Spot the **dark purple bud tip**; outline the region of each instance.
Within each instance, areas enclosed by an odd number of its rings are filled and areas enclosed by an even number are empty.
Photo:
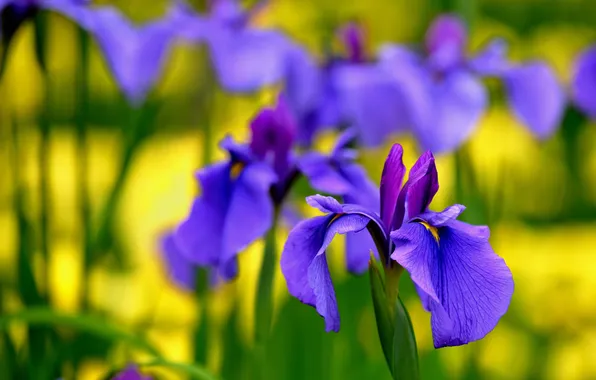
[[[361,26],[353,21],[343,26],[339,31],[339,37],[343,44],[347,52],[348,58],[351,62],[364,62],[366,58],[364,39],[364,32]]]

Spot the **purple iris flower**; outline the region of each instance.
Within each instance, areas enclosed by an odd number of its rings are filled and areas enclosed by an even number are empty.
[[[170,15],[171,21],[178,26],[178,36],[185,40],[194,43],[205,42],[209,49],[213,66],[223,88],[233,92],[253,92],[263,87],[280,82],[283,78],[287,70],[287,56],[298,47],[280,31],[273,29],[259,29],[250,25],[256,14],[267,3],[263,0],[248,10],[243,9],[239,1],[233,0],[214,0],[210,2],[210,11],[207,15],[198,14],[187,4],[180,0],[175,3]]]
[[[572,89],[573,98],[576,105],[591,118],[596,118],[596,47],[591,47],[581,54],[577,60],[575,65]]]
[[[142,375],[136,366],[132,365],[131,365],[114,377],[113,380],[151,380],[151,377]]]
[[[307,203],[327,214],[301,222],[290,234],[281,256],[281,267],[290,293],[304,303],[313,306],[324,319],[327,331],[339,331],[340,321],[335,294],[324,252],[336,233],[343,234],[367,229],[375,239],[382,262],[388,268],[406,268],[417,288],[425,308],[431,312],[431,323],[435,348],[459,345],[480,339],[493,329],[508,307],[514,288],[511,272],[502,259],[494,253],[489,243],[489,228],[474,226],[456,220],[465,206],[453,205],[440,212],[429,211],[428,207],[438,189],[438,178],[433,155],[429,152],[422,155],[410,170],[408,181],[402,186],[406,169],[402,162],[402,147],[396,143],[390,151],[383,170],[380,189],[380,214],[374,209],[353,204],[341,204],[333,198],[316,195],[307,198]]]
[[[348,154],[342,142],[329,157],[310,155],[296,157],[293,152],[296,128],[292,115],[282,97],[275,108],[262,110],[251,123],[252,138],[249,144],[237,144],[228,137],[220,145],[229,152],[229,160],[208,166],[196,174],[203,193],[194,201],[189,217],[179,225],[174,234],[174,246],[182,255],[184,259],[195,265],[212,268],[224,280],[231,280],[237,273],[237,254],[249,245],[266,234],[272,226],[276,213],[281,212],[285,198],[298,175],[304,175],[319,191],[348,196],[356,193],[356,188],[363,188],[370,185],[363,171],[354,167],[353,155]],[[323,174],[308,164],[317,159],[328,161],[331,168]],[[344,181],[349,184],[342,188],[333,180]],[[334,177],[325,179],[326,175]]]
[[[474,131],[487,106],[488,96],[481,79],[485,77],[497,77],[504,85],[509,103],[516,117],[527,126],[534,135],[542,139],[549,137],[559,125],[565,103],[563,92],[551,68],[544,63],[537,61],[514,64],[505,59],[506,47],[502,40],[493,40],[483,52],[474,57],[467,57],[465,50],[467,43],[467,31],[462,21],[454,15],[445,15],[437,18],[426,34],[425,54],[420,55],[400,45],[386,45],[381,48],[377,66],[367,68],[374,74],[362,75],[361,81],[383,83],[383,92],[376,90],[375,95],[364,92],[357,86],[348,86],[345,92],[352,113],[363,115],[375,114],[377,109],[388,109],[382,117],[378,116],[372,129],[383,132],[375,134],[381,136],[410,127],[422,146],[435,152],[448,152],[457,149]],[[353,73],[348,72],[342,80],[347,83],[358,79]],[[375,144],[384,140],[380,138],[370,142]],[[380,103],[366,100],[378,98]],[[388,78],[393,84],[387,83]]]

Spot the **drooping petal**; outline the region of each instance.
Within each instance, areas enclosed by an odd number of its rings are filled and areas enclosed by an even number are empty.
[[[175,233],[175,240],[182,253],[189,261],[202,266],[217,266],[223,248],[222,238],[227,210],[233,187],[231,175],[231,163],[219,163],[203,169],[197,173],[197,178],[200,183],[202,194],[196,198],[187,219],[180,224]]]
[[[563,91],[552,69],[543,62],[534,62],[514,67],[506,71],[504,79],[510,106],[518,119],[529,127],[535,136],[541,139],[545,139],[552,135],[560,124],[565,105],[565,99]]]
[[[355,232],[350,232],[346,234],[346,260],[347,268],[351,273],[360,274],[367,270],[371,251],[378,257],[377,249],[375,243],[367,229]],[[378,192],[375,188],[371,199],[362,194],[366,191],[355,191],[354,193],[346,194],[343,198],[346,203],[358,204],[373,210],[379,208],[379,201]]]
[[[361,215],[334,214],[317,217],[299,223],[290,233],[283,250],[280,264],[290,293],[304,303],[315,307],[318,313],[325,318],[326,331],[339,331],[340,323],[339,314],[333,286],[329,272],[325,255],[325,250],[337,233],[343,234],[364,229],[370,220],[366,217]]]
[[[236,29],[220,27],[218,31],[212,33],[208,41],[214,68],[224,89],[234,92],[253,92],[261,88],[278,82],[283,78],[286,71],[286,57],[289,47],[289,40],[281,33],[273,30],[245,29]]]
[[[482,338],[492,330],[507,310],[514,288],[511,272],[503,260],[491,249],[485,229],[459,228],[465,223],[452,221],[440,228],[415,222],[407,223],[399,230],[392,232],[391,237],[397,248],[391,257],[407,270],[420,291],[426,294],[425,302],[430,310],[434,344],[436,348],[465,344]]]
[[[436,153],[450,152],[455,150],[468,139],[478,124],[485,110],[487,102],[486,90],[480,81],[472,74],[466,71],[461,70],[449,73],[430,87],[433,107],[429,118],[420,123],[414,124],[414,132],[419,142],[425,149],[429,149]]]
[[[448,15],[442,15],[436,18],[428,30],[426,36],[426,48],[429,55],[429,62],[434,69],[441,71],[446,71],[452,69],[462,62],[464,55],[467,42],[467,30],[462,20],[458,16],[446,14]]]
[[[250,244],[266,234],[273,221],[274,206],[269,192],[272,184],[276,179],[276,175],[267,164],[255,163],[245,167],[235,181],[230,199],[222,233],[222,250],[221,263],[225,265]]]
[[[161,252],[163,256],[168,274],[171,280],[179,287],[188,291],[192,291],[195,289],[197,269],[195,265],[188,260],[185,257],[176,243],[173,233],[169,232],[161,240]]]
[[[465,210],[465,206],[458,204],[450,206],[440,212],[434,212],[430,211],[419,215],[418,217],[434,227],[441,227],[454,220]]]
[[[596,118],[596,47],[592,47],[579,56],[575,64],[574,74],[572,88],[573,98],[578,107],[592,118]]]
[[[402,184],[406,169],[403,163],[403,147],[399,144],[394,144],[391,149],[385,162],[382,173],[380,187],[380,202],[381,218],[386,226],[390,226],[393,219],[395,209],[398,197]]]

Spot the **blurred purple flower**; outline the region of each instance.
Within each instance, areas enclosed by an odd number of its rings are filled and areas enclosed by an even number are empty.
[[[113,380],[151,380],[152,378],[148,376],[143,376],[135,365],[131,365],[114,377]]]
[[[328,268],[325,251],[335,235],[368,229],[378,239],[377,246],[387,248],[383,258],[390,257],[409,272],[416,286],[425,308],[431,312],[431,322],[435,347],[459,345],[480,339],[493,329],[508,307],[514,288],[511,273],[503,260],[494,253],[488,241],[489,231],[487,227],[477,227],[455,220],[464,209],[461,205],[450,206],[440,213],[429,211],[428,207],[438,189],[438,178],[433,155],[429,151],[421,156],[410,170],[408,181],[402,186],[406,169],[402,162],[403,148],[398,143],[392,147],[383,170],[380,191],[380,214],[374,209],[353,204],[340,204],[334,198],[317,195],[306,198],[308,203],[326,214],[301,222],[290,234],[282,252],[281,267],[290,293],[301,301],[316,308],[317,312],[324,317],[327,331],[339,331],[340,321],[335,294]]]
[[[347,126],[353,127],[357,134],[359,142],[365,145],[377,145],[383,142],[389,134],[398,129],[399,125],[391,125],[397,119],[401,119],[400,110],[396,108],[395,102],[389,100],[396,98],[397,89],[388,74],[378,69],[377,63],[370,61],[366,55],[364,34],[360,26],[354,23],[349,23],[339,29],[337,35],[345,49],[345,56],[331,54],[319,67],[307,54],[296,52],[289,57],[289,68],[286,79],[285,93],[299,122],[299,141],[308,147],[316,134],[322,130],[329,127],[340,128]]]
[[[171,22],[177,26],[177,33],[182,39],[194,43],[206,43],[210,52],[213,67],[223,88],[233,92],[253,92],[263,87],[280,82],[285,76],[287,69],[287,58],[291,51],[298,48],[293,42],[280,31],[272,29],[261,29],[253,27],[250,24],[255,15],[267,2],[260,2],[251,8],[246,10],[241,7],[240,2],[233,0],[212,0],[209,14],[203,15],[197,13],[183,1],[179,0],[175,4],[170,13]]]
[[[529,128],[534,135],[541,139],[549,137],[556,129],[560,122],[565,104],[564,94],[551,68],[544,63],[538,61],[516,64],[508,62],[505,57],[506,47],[502,40],[494,40],[478,55],[470,58],[466,55],[467,31],[462,21],[454,15],[444,15],[437,18],[428,30],[426,38],[426,54],[422,56],[413,53],[404,47],[386,44],[381,50],[379,59],[385,73],[389,73],[398,89],[391,100],[403,112],[394,114],[402,120],[387,118],[386,123],[393,125],[405,122],[410,127],[422,146],[435,152],[447,152],[455,150],[469,138],[485,111],[487,104],[487,92],[481,81],[483,77],[497,77],[503,82],[511,109],[516,117]]]
[[[252,136],[249,144],[236,144],[228,136],[220,145],[229,152],[230,159],[207,167],[196,173],[203,193],[194,201],[189,217],[179,225],[174,234],[174,253],[180,252],[185,259],[194,265],[213,268],[223,280],[231,280],[237,273],[237,254],[259,238],[263,237],[272,226],[275,212],[282,209],[285,197],[297,176],[301,173],[319,189],[340,195],[354,194],[366,186],[362,181],[368,181],[363,170],[356,167],[343,147],[338,147],[330,158],[337,167],[332,168],[336,173],[318,173],[315,167],[309,166],[308,159],[294,157],[295,127],[291,112],[287,107],[284,98],[280,97],[276,108],[262,110],[251,123]],[[345,175],[340,181],[352,181],[342,189],[330,179],[324,179],[327,174],[336,178]],[[311,155],[307,157],[326,161],[327,157]],[[169,264],[184,264],[181,260]]]
[[[596,47],[591,47],[581,54],[578,58],[575,64],[574,75],[572,89],[573,98],[576,105],[591,118],[596,118]]]
[[[93,7],[89,6],[89,1],[81,0],[19,0],[5,1],[0,0],[0,9],[7,6],[2,13],[4,22],[7,13],[24,15],[33,12],[37,9],[46,9],[54,11],[68,17],[92,35],[99,45],[113,75],[119,87],[131,104],[137,106],[142,103],[150,90],[160,76],[170,45],[173,40],[175,27],[166,19],[162,19],[140,26],[132,24],[119,10],[111,6]],[[8,28],[7,24],[3,22],[2,29]]]

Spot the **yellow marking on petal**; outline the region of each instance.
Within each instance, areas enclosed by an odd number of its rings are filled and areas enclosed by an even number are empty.
[[[231,165],[230,174],[231,179],[236,179],[241,173],[244,167],[244,164],[241,162],[237,162]]]
[[[345,214],[343,213],[338,213],[336,214],[335,214],[329,223],[330,226],[335,220],[336,220],[343,215]]]
[[[437,243],[439,243],[440,238],[439,237],[438,229],[435,227],[434,227],[423,221],[419,222],[429,231],[430,231]]]

